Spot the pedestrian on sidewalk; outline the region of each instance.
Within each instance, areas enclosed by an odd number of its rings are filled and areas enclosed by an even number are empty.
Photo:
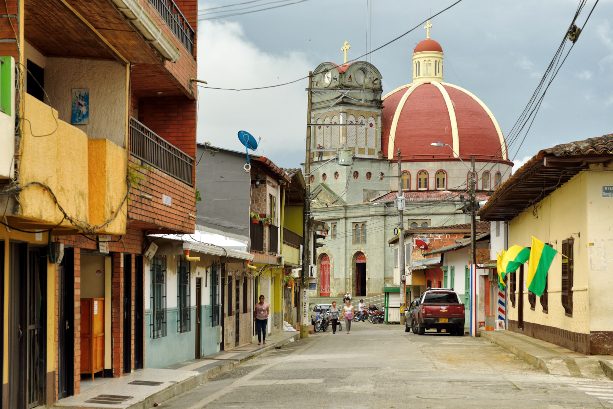
[[[339,317],[339,310],[336,305],[336,301],[333,301],[332,306],[329,311],[331,323],[332,323],[333,335],[334,333],[335,335]]]
[[[265,299],[264,295],[260,295],[259,299],[259,303],[256,303],[254,311],[254,321],[256,324],[256,330],[258,337],[258,345],[260,345],[262,341],[262,333],[263,335],[263,343],[266,344],[266,333],[267,321],[269,314],[269,304],[265,303]]]
[[[350,300],[347,300],[345,305],[343,309],[343,314],[345,321],[347,329],[347,334],[351,333],[350,332],[351,323],[353,318],[354,312],[354,310],[351,304]]]

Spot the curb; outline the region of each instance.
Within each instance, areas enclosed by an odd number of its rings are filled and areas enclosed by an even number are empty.
[[[613,380],[613,367],[611,363],[607,361],[603,360],[599,360],[599,362],[600,366],[604,373],[609,379]]]
[[[526,352],[496,337],[491,336],[487,331],[480,331],[479,336],[488,340],[489,341],[498,345],[517,356],[526,362],[542,370],[546,373],[551,373],[547,367],[546,362],[542,359]],[[612,369],[612,375],[613,373],[613,367]]]
[[[160,404],[199,386],[205,382],[211,376],[230,370],[246,361],[278,347],[291,343],[290,339],[296,341],[300,339],[300,333],[296,332],[294,335],[285,339],[250,353],[238,360],[229,362],[201,373],[198,375],[169,387],[146,398],[142,401],[127,407],[126,409],[149,409],[156,403]]]

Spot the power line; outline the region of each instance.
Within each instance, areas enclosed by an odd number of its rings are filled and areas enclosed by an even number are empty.
[[[225,15],[212,17],[202,18],[198,18],[199,21],[204,21],[224,18],[255,13],[263,11],[285,7],[305,2],[311,0],[300,0],[292,3],[269,7],[261,9],[237,13],[233,13]],[[284,1],[289,1],[287,0],[281,0]],[[266,4],[271,4],[270,2]]]
[[[226,13],[232,13],[244,10],[246,10],[271,4],[281,3],[285,3],[291,1],[295,1],[293,0],[275,0],[277,1],[273,1],[266,3],[251,6],[239,8],[232,10],[212,11],[204,12],[200,12],[198,13],[199,17],[204,16],[211,15],[209,14]],[[263,9],[261,10],[257,10],[255,11],[260,11],[265,10]],[[226,6],[224,7],[228,7],[230,6]]]

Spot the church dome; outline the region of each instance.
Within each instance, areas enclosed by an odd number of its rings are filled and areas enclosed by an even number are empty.
[[[441,45],[436,41],[431,39],[426,39],[417,44],[417,45],[414,50],[414,53],[423,52],[443,52]]]
[[[425,82],[416,81],[393,91],[383,98],[382,123],[382,152],[389,159],[397,158],[397,150],[401,149],[402,161],[439,161],[454,160],[455,155],[450,149],[431,146],[432,143],[440,142],[450,145],[457,154],[465,161],[475,154],[476,161],[491,160],[495,162],[511,164],[507,156],[505,140],[494,116],[484,103],[471,93],[457,86],[437,81]]]

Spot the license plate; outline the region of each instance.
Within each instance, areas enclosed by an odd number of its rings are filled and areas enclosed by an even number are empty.
[[[438,321],[440,323],[448,323],[448,319],[446,318],[439,318]]]

